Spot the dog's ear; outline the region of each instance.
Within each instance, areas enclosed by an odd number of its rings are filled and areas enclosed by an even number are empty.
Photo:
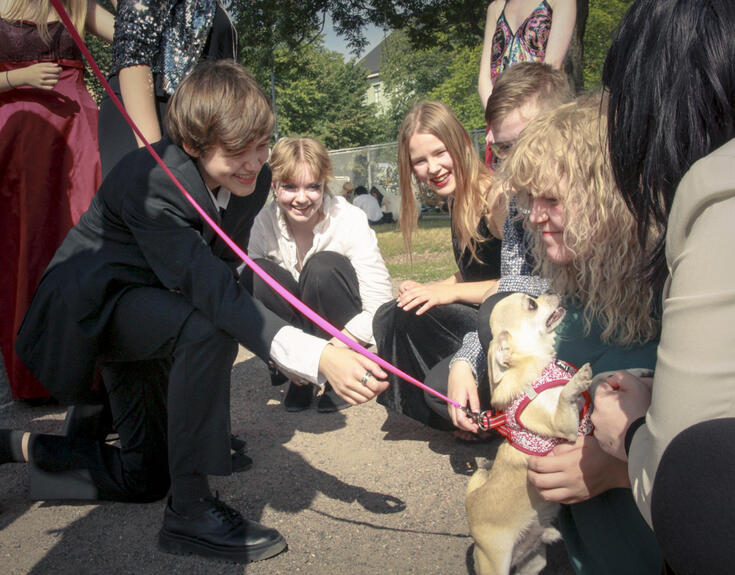
[[[512,337],[508,331],[503,331],[492,339],[490,347],[490,360],[493,378],[496,383],[501,380],[506,370],[510,367],[511,353],[511,344]]]

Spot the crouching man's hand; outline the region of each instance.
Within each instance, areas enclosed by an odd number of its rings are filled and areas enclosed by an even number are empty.
[[[319,373],[324,375],[338,395],[350,404],[355,405],[365,403],[388,388],[388,382],[384,379],[388,376],[375,362],[349,349],[328,345],[323,349],[319,362]]]

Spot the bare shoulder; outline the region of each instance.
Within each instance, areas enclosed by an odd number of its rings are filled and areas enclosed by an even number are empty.
[[[505,4],[505,0],[492,0],[489,4],[487,10],[487,17],[488,21],[497,21],[503,9]]]
[[[576,7],[576,0],[546,0],[553,11],[560,8],[571,8]]]

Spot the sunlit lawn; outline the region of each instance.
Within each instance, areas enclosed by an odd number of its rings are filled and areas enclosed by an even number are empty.
[[[378,240],[379,246],[391,276],[394,280],[411,279],[421,282],[433,281],[444,279],[455,273],[457,269],[452,250],[451,241],[450,222],[448,217],[425,218],[419,221],[419,226],[413,237],[413,257],[411,262],[408,256],[398,224],[386,224],[374,227]]]

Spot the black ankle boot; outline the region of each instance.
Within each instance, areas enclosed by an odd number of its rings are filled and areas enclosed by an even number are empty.
[[[159,548],[165,552],[182,555],[194,554],[218,560],[245,563],[266,559],[278,554],[287,548],[286,542],[278,531],[246,519],[236,510],[226,504],[217,497],[206,497],[201,500],[202,507],[196,514],[187,516],[178,513],[173,509],[170,497],[165,510],[163,526],[159,533]]]

